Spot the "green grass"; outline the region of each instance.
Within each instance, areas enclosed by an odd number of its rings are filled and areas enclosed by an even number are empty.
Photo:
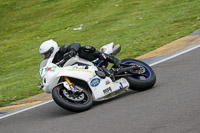
[[[0,0],[0,85],[0,107],[13,101],[43,92],[37,88],[37,83],[40,82],[39,69],[41,58],[38,51],[40,45],[44,40],[53,39],[58,42],[59,46],[68,43],[79,42],[83,45],[92,45],[98,49],[103,45],[112,42],[118,43],[122,45],[122,50],[118,57],[123,58],[135,57],[153,50],[161,46],[174,40],[189,34],[195,30],[200,28],[200,0],[115,0],[35,0],[31,1],[17,0]],[[74,31],[73,28],[76,28],[83,24],[83,30],[79,31]]]

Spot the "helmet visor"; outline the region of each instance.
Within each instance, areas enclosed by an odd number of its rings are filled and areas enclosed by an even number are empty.
[[[51,55],[51,53],[47,53],[45,54],[41,54],[41,55],[44,60],[49,58]]]
[[[41,55],[44,60],[49,58],[53,52],[54,47],[53,49],[53,47],[51,48],[46,52],[45,53],[41,53]]]

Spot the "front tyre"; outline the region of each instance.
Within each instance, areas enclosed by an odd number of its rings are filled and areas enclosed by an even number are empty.
[[[134,65],[140,68],[137,72],[139,74],[135,74],[131,76],[125,77],[129,83],[130,85],[130,89],[138,91],[142,91],[150,89],[154,85],[156,81],[156,77],[155,73],[151,67],[145,63],[139,60],[133,59],[125,59],[121,60],[122,62],[122,64],[127,64]]]
[[[77,112],[81,112],[90,109],[92,107],[93,101],[92,97],[90,93],[90,92],[85,89],[81,88],[83,90],[80,92],[73,93],[72,91],[65,89],[66,88],[62,85],[58,85],[60,86],[55,87],[52,92],[52,96],[54,101],[61,107],[70,111]]]

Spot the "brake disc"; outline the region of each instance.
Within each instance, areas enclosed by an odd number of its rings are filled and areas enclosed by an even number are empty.
[[[73,93],[72,91],[64,90],[63,89],[63,93],[65,97],[73,101],[80,102],[78,101],[82,101],[85,97],[86,96],[82,93],[78,92]]]
[[[146,70],[143,66],[136,63],[132,63],[129,65],[132,65],[136,67],[137,69],[138,67],[138,70],[134,70],[134,72],[136,72],[138,74],[142,74],[146,72]]]

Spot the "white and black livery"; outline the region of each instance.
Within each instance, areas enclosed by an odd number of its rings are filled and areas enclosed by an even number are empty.
[[[108,99],[121,94],[125,92],[129,89],[139,91],[143,91],[151,88],[155,84],[156,80],[156,76],[152,68],[145,63],[141,61],[134,59],[125,59],[121,60],[121,65],[117,68],[112,68],[108,69],[103,65],[100,64],[104,63],[100,60],[96,60],[92,62],[82,59],[77,55],[66,61],[66,62],[62,67],[58,64],[52,63],[53,57],[49,58],[45,60],[41,63],[40,74],[42,78],[43,82],[39,86],[47,93],[52,93],[53,100],[60,106],[65,109],[76,112],[79,112],[87,110],[91,108],[94,101],[100,101]],[[102,47],[100,51],[109,54],[115,55],[120,52],[121,47],[119,44],[114,46],[113,42]]]

